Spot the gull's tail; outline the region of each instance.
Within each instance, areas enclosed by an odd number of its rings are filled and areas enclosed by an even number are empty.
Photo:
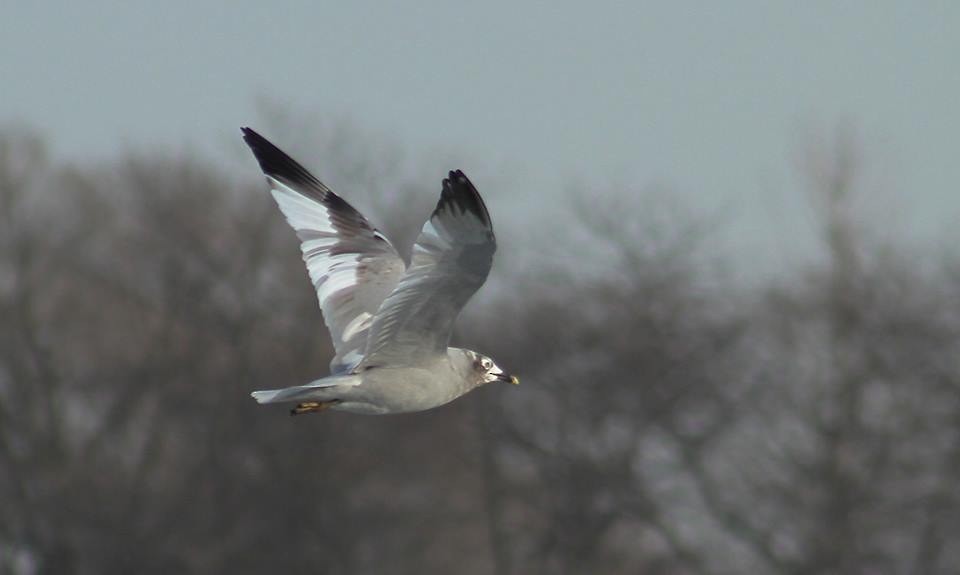
[[[260,390],[252,392],[251,395],[259,404],[270,403],[314,401],[330,401],[337,398],[337,387],[353,387],[360,383],[360,377],[356,375],[346,375],[342,376],[333,376],[320,379],[305,385],[271,390]]]

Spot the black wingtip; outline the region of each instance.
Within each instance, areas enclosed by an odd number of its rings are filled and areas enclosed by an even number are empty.
[[[441,195],[441,201],[450,203],[456,206],[463,212],[470,212],[476,216],[487,226],[491,225],[490,217],[484,202],[473,184],[460,169],[449,172],[448,177],[443,180],[443,187]]]
[[[279,180],[283,180],[295,185],[298,184],[310,187],[323,186],[320,182],[301,165],[269,141],[254,130],[248,127],[241,127],[244,140],[250,148],[257,160],[264,174]]]

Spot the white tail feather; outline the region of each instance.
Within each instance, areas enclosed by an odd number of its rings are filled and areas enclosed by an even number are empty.
[[[273,402],[275,397],[283,390],[259,390],[251,393],[251,395],[259,404],[269,403]]]
[[[342,386],[354,386],[360,384],[361,378],[355,375],[348,375],[344,376],[333,376],[320,379],[305,385],[271,390],[260,390],[252,392],[251,396],[259,403],[297,402],[312,399],[325,400],[327,394],[322,391],[327,388]]]

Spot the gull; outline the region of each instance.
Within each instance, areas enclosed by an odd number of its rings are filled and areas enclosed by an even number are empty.
[[[448,347],[453,324],[465,304],[484,283],[491,268],[496,242],[488,211],[476,188],[460,170],[451,171],[442,184],[440,199],[416,240],[408,269],[389,240],[348,203],[290,157],[251,128],[241,129],[269,184],[271,194],[300,241],[302,256],[317,294],[324,321],[332,337],[335,353],[330,365],[330,375],[307,384],[282,389],[255,391],[251,395],[260,403],[295,403],[292,415],[329,409],[364,414],[384,414],[422,411],[443,405],[485,384],[496,381],[518,384],[520,380],[504,372],[489,357],[467,349]]]

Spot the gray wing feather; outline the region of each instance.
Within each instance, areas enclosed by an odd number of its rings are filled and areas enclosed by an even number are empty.
[[[451,173],[444,181],[441,197],[433,213],[422,229],[413,250],[411,265],[396,288],[384,301],[376,315],[371,327],[361,368],[379,365],[416,365],[438,354],[445,354],[455,319],[467,302],[486,280],[496,248],[495,238],[488,212],[476,189],[460,170]]]
[[[271,194],[300,240],[302,255],[315,289],[325,322],[331,334],[336,354],[331,363],[331,371],[336,374],[350,371],[358,364],[366,347],[367,335],[375,314],[388,294],[396,287],[405,270],[405,265],[390,242],[356,210],[301,166],[252,129],[243,128],[244,138],[256,157],[271,187]]]

